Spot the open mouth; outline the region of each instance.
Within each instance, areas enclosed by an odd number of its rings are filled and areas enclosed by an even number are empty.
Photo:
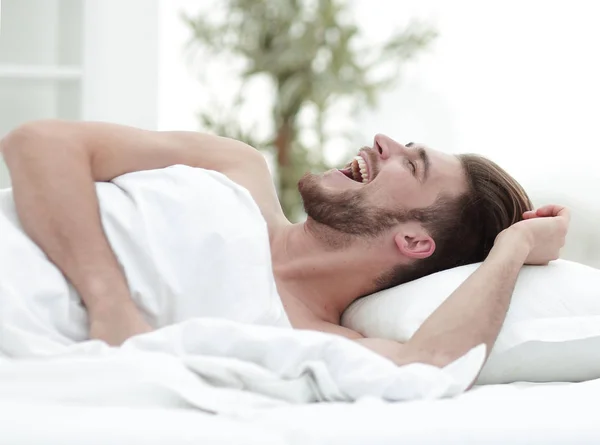
[[[338,170],[350,179],[360,183],[367,184],[369,181],[369,173],[367,165],[364,159],[360,156],[355,156],[349,164],[345,168]]]

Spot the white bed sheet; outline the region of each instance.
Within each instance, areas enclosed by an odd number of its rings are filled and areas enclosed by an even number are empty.
[[[5,445],[166,445],[287,445],[283,435],[271,428],[271,432],[263,426],[193,410],[160,408],[98,407],[36,403],[6,400],[0,400],[0,444]]]
[[[239,418],[229,418],[186,409],[60,406],[48,404],[0,401],[0,444],[36,445],[40,444],[87,445],[110,443],[115,445],[137,443],[146,445],[163,444],[177,445],[190,444],[217,445],[228,444],[295,445],[379,445],[414,444],[423,445],[468,444],[555,445],[600,443],[600,426],[596,409],[600,395],[600,380],[575,384],[528,384],[522,383],[480,387],[454,399],[398,403],[386,403],[373,399],[364,399],[354,404],[332,403],[298,405],[246,412]]]
[[[600,380],[581,383],[539,384],[520,383],[479,387],[454,399],[400,403],[387,403],[377,400],[363,400],[353,404],[322,404],[310,406],[291,406],[263,412],[255,412],[246,419],[254,421],[254,425],[266,425],[271,432],[277,431],[286,435],[287,443],[295,445],[365,445],[413,445],[468,445],[472,444],[517,445],[580,445],[600,443],[600,422],[596,407],[600,400]]]

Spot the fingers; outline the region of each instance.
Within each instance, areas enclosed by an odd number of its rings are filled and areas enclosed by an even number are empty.
[[[571,218],[571,214],[569,210],[567,208],[563,207],[562,207],[560,211],[558,212],[557,216],[565,218],[567,221],[567,223],[569,223]]]
[[[537,217],[561,217],[566,219],[567,223],[570,221],[570,212],[566,207],[558,205],[547,205],[535,210],[524,212],[523,217],[525,219],[531,219]]]
[[[560,214],[568,211],[566,209],[564,206],[554,205],[546,205],[536,210],[536,212],[537,216],[541,217],[545,217],[564,216]]]

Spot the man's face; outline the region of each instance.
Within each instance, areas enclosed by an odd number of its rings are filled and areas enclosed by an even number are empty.
[[[333,169],[319,175],[308,173],[299,181],[299,190],[302,196],[306,213],[314,220],[341,232],[354,235],[374,236],[402,221],[408,210],[428,207],[434,204],[437,198],[443,194],[450,197],[457,196],[466,191],[466,185],[461,163],[456,157],[414,144],[403,145],[386,136],[377,134],[372,147],[361,149],[357,156],[343,169]]]

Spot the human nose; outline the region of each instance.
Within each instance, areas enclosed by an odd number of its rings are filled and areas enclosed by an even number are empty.
[[[376,134],[374,138],[374,149],[380,154],[381,158],[385,160],[389,158],[395,154],[404,154],[407,150],[406,146],[401,144],[387,136],[382,134]]]

